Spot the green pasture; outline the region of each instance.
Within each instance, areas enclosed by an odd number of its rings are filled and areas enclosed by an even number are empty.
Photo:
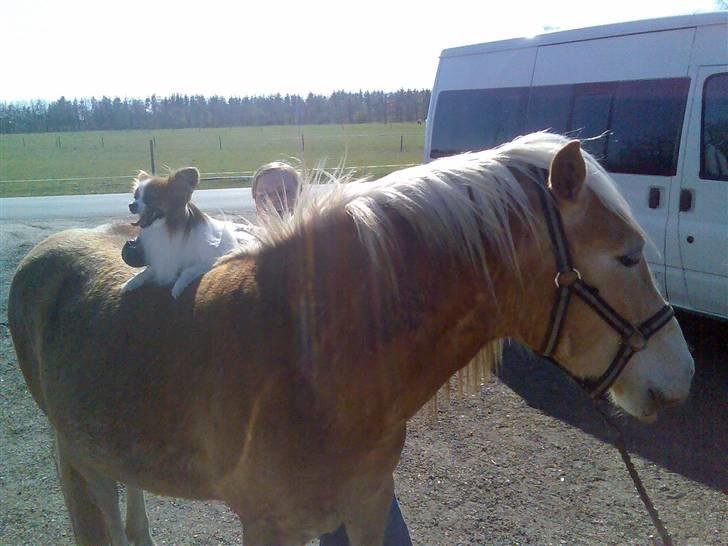
[[[413,123],[384,124],[283,126],[193,129],[146,130],[64,133],[0,134],[0,197],[104,193],[124,192],[129,190],[131,181],[138,170],[151,170],[150,139],[154,142],[154,156],[157,173],[165,172],[166,167],[196,166],[206,176],[251,175],[261,164],[276,160],[299,160],[308,170],[323,164],[328,170],[342,165],[355,169],[357,175],[378,177],[397,169],[396,165],[421,163],[423,154],[424,126]],[[202,183],[203,188],[219,188],[244,185],[248,182],[223,180]]]

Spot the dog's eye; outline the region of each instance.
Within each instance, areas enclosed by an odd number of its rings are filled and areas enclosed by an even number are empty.
[[[640,262],[641,258],[641,251],[630,254],[617,257],[617,261],[621,264],[626,267],[634,267]]]

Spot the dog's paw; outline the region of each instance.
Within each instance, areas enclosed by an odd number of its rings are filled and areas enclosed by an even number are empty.
[[[146,269],[131,278],[122,285],[121,292],[122,294],[138,288],[144,284],[148,278],[148,274]]]
[[[183,291],[185,287],[186,286],[182,286],[178,284],[180,283],[175,283],[171,290],[171,294],[174,299],[177,299],[179,296]]]
[[[174,284],[171,290],[171,294],[174,299],[176,299],[182,294],[186,287],[190,284],[190,280],[184,275],[181,275]]]
[[[121,293],[123,294],[133,290],[136,288],[138,288],[139,284],[138,283],[134,283],[134,277],[123,284],[121,288]]]

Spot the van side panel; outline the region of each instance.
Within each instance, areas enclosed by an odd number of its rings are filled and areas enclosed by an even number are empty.
[[[496,52],[478,55],[446,58],[441,59],[438,75],[438,80],[441,85],[436,91],[455,89],[499,88],[528,86],[531,82],[536,54],[535,48]]]
[[[672,224],[668,229],[668,237],[673,237],[679,250],[685,285],[685,307],[699,312],[728,318],[728,64],[696,67],[693,76],[695,83],[685,156],[678,196],[679,205]],[[701,157],[713,159],[701,167]],[[728,52],[723,60],[728,61]]]
[[[536,48],[510,50],[481,54],[452,57],[441,57],[432,94],[428,111],[425,140],[424,161],[429,162],[432,142],[432,135],[439,93],[448,90],[490,88],[528,87],[531,82],[536,55]]]
[[[569,83],[585,83],[589,82],[646,79],[686,76],[689,65],[695,28],[683,29],[628,36],[619,36],[608,38],[551,45],[540,47],[532,85],[536,86]]]
[[[721,25],[712,25],[699,28],[695,40],[691,62],[692,66],[713,65],[725,64],[728,59],[728,12],[725,12],[725,23]]]

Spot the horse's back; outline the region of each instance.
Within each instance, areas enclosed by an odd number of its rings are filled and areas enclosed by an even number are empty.
[[[175,300],[166,286],[146,285],[123,295],[120,287],[134,272],[119,257],[124,243],[134,232],[119,226],[101,229],[64,231],[48,238],[33,248],[20,264],[11,285],[9,301],[9,324],[19,363],[32,395],[55,429],[73,449],[75,457],[88,461],[117,479],[161,493],[189,497],[211,497],[212,475],[226,472],[236,461],[244,435],[198,433],[215,427],[226,430],[228,417],[245,413],[246,397],[218,412],[216,406],[235,397],[237,388],[258,369],[254,363],[235,373],[244,349],[230,343],[229,321],[220,326],[215,315],[233,316],[219,290],[207,286],[230,283],[218,272],[211,281],[199,280]],[[226,375],[225,388],[215,388],[215,376]],[[230,347],[223,357],[215,347]],[[217,443],[225,445],[211,454],[210,448]]]
[[[39,379],[41,359],[38,350],[50,329],[59,327],[58,321],[64,319],[59,314],[59,306],[63,300],[78,289],[102,268],[119,280],[130,274],[130,270],[118,258],[123,241],[134,236],[135,228],[125,225],[108,225],[93,229],[71,229],[54,234],[37,244],[21,261],[11,283],[8,305],[8,321],[19,364],[30,390],[40,407],[46,412],[46,406]]]

